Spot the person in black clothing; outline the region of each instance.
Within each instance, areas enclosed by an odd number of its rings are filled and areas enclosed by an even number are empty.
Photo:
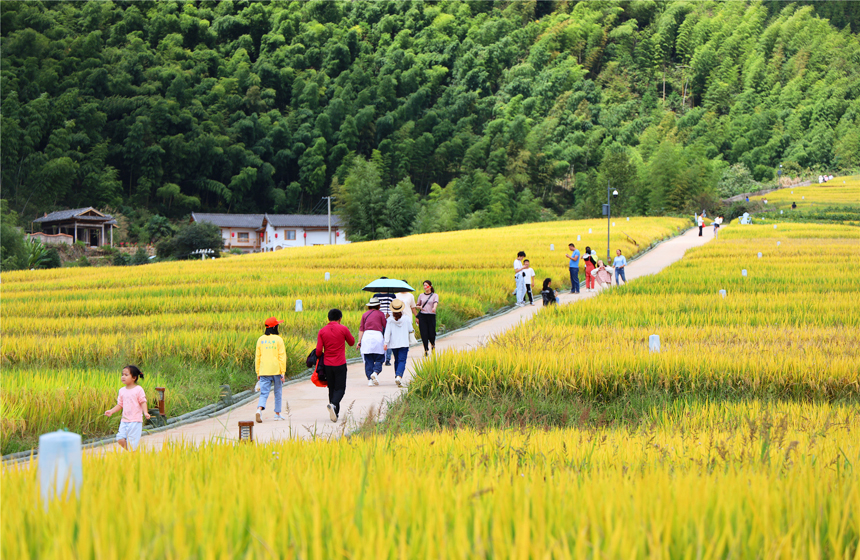
[[[551,278],[546,278],[543,282],[543,288],[541,292],[544,306],[549,305],[557,304],[558,300],[554,290],[551,287]]]

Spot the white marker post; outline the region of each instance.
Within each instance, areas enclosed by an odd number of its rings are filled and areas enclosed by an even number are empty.
[[[39,439],[38,470],[42,500],[45,507],[56,497],[65,495],[67,489],[72,492],[77,492],[82,485],[82,440],[79,434],[63,431],[42,434]]]
[[[553,251],[554,251],[554,244],[551,244],[550,246],[550,250]]]
[[[579,235],[577,235],[577,241],[581,241],[581,236]]]
[[[591,234],[592,232],[592,228],[589,228],[588,233]]]
[[[324,275],[325,281],[329,281],[330,279],[330,273],[326,271]]]
[[[741,271],[743,277],[747,277],[747,271],[746,269],[742,269],[742,273]]]
[[[297,298],[295,305],[295,311],[298,312],[302,312],[303,310],[303,305],[302,300],[298,299]]]
[[[762,258],[762,253],[760,252],[758,252],[757,255],[758,258]]]
[[[725,289],[721,289],[720,291],[719,289],[719,294],[720,294],[722,298],[726,298],[727,294],[727,292]]]
[[[656,334],[649,335],[649,351],[652,353],[660,353],[661,349],[660,337]]]

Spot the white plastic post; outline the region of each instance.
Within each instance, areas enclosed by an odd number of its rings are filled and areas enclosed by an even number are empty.
[[[660,336],[656,334],[649,335],[649,351],[653,353],[659,353],[661,350]]]
[[[590,227],[588,233],[590,234],[592,233],[592,229]]]
[[[741,271],[743,277],[746,277],[747,275],[747,271],[746,269],[742,269],[742,273]]]
[[[550,250],[553,251],[554,251],[554,244],[551,244],[550,246]]]
[[[719,294],[720,294],[722,298],[725,298],[727,296],[727,292],[725,289],[721,289],[720,291],[719,289]]]
[[[777,241],[777,246],[780,246],[781,242],[779,241]]]
[[[630,218],[628,217],[626,218],[629,223],[630,219]]]
[[[777,224],[774,224],[773,227],[773,229],[777,229]]]
[[[783,214],[783,210],[780,210],[780,214],[782,215]]]
[[[581,241],[581,236],[579,235],[577,235],[577,241]]]
[[[325,281],[329,281],[330,279],[330,274],[329,272],[325,272],[324,279],[325,277]]]
[[[76,493],[82,485],[82,440],[79,434],[62,431],[41,434],[39,441],[38,467],[42,500],[46,507],[50,500],[63,495],[67,489]]]
[[[762,258],[762,253],[760,252],[757,253],[758,258]]]
[[[612,222],[612,227],[615,227],[615,222]]]
[[[295,305],[295,311],[297,312],[301,312],[303,311],[303,307],[302,300],[298,299],[297,298]]]

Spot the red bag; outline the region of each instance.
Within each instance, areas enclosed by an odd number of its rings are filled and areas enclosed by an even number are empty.
[[[328,383],[325,379],[325,375],[320,375],[319,372],[320,368],[325,366],[322,363],[322,358],[317,363],[311,378],[312,383],[316,386],[321,387],[328,387]]]

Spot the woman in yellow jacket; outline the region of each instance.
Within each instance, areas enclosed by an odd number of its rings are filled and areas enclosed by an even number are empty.
[[[258,339],[256,346],[255,368],[261,393],[256,414],[256,422],[261,423],[263,411],[270,391],[274,390],[275,410],[275,421],[280,421],[285,419],[280,415],[282,402],[282,385],[285,379],[286,365],[286,353],[284,343],[278,332],[278,326],[282,321],[278,321],[275,317],[271,317],[265,321],[265,334]]]

